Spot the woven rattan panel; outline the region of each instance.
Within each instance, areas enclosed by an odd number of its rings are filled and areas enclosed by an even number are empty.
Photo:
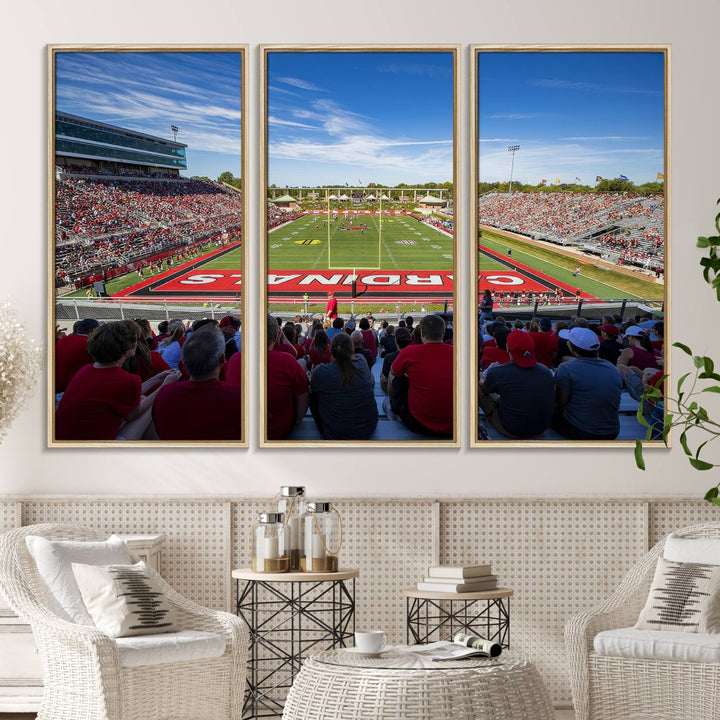
[[[17,503],[13,501],[0,501],[0,532],[11,529],[17,525],[16,509]]]
[[[415,585],[431,563],[432,526],[431,511],[432,503],[428,501],[390,501],[384,502],[362,501],[342,501],[335,504],[343,518],[345,536],[339,566],[360,569],[360,577],[356,585],[356,619],[358,629],[385,629],[391,643],[405,643],[405,605],[401,590]],[[249,567],[248,528],[258,512],[269,508],[269,503],[249,502],[236,502],[233,514],[233,547],[232,564],[234,568]],[[233,587],[233,602],[236,597]]]
[[[642,503],[553,501],[465,501],[441,504],[441,562],[448,564],[467,564],[491,562],[500,584],[515,589],[515,595],[511,601],[511,646],[514,651],[526,654],[537,663],[555,703],[570,702],[563,632],[566,620],[571,615],[596,604],[610,595],[624,574],[643,554],[643,507]]]
[[[700,499],[696,501],[655,501],[650,504],[649,513],[649,542],[651,546],[655,544],[672,531],[685,527],[702,523],[720,520],[720,509],[715,505]]]
[[[161,573],[175,589],[185,596],[210,608],[225,609],[225,547],[224,504],[219,501],[155,501],[151,500],[119,501],[31,501],[23,504],[23,525],[43,522],[66,523],[99,529],[109,534],[113,532],[131,534],[166,533],[167,539],[162,551]]]

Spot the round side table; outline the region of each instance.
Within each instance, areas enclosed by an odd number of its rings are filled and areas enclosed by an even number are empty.
[[[550,698],[539,673],[533,664],[526,659],[505,653],[498,659],[469,658],[457,661],[431,661],[414,657],[409,652],[390,647],[390,651],[374,658],[362,657],[344,650],[323,651],[306,660],[291,689],[285,705],[283,720],[408,720],[553,720],[554,712]]]
[[[301,662],[311,651],[352,645],[355,628],[355,581],[359,576],[358,569],[344,569],[334,573],[259,573],[246,568],[231,571],[237,586],[236,613],[246,621],[250,632],[251,644],[243,718],[280,717],[286,695],[301,667]]]
[[[422,591],[411,589],[403,591],[406,601],[406,642],[418,644],[428,643],[438,639],[450,640],[456,632],[464,632],[497,642],[504,648],[510,648],[510,599],[515,591],[506,587],[488,591],[463,593]],[[442,631],[442,637],[438,637],[438,631]]]

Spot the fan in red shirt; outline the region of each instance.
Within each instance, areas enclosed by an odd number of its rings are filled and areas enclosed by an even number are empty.
[[[277,322],[273,316],[268,313],[267,320],[267,416],[267,439],[272,440],[282,440],[287,436],[295,425],[300,423],[307,411],[309,403],[309,385],[307,375],[295,358],[289,354],[275,350],[275,345],[282,334]]]
[[[496,345],[482,348],[481,367],[483,371],[488,369],[491,364],[496,363],[501,365],[511,361],[511,357],[507,350],[506,346],[507,338],[510,333],[510,329],[503,325],[494,329],[494,337]]]
[[[55,343],[55,392],[60,393],[64,391],[74,375],[83,366],[93,362],[92,358],[87,350],[88,337],[99,327],[98,321],[91,318],[86,318],[75,323],[73,334],[62,337]]]
[[[389,385],[392,409],[410,430],[426,435],[435,436],[453,435],[453,396],[454,381],[453,346],[444,343],[445,321],[437,315],[426,315],[420,322],[422,344],[410,345],[402,350],[392,364]]]
[[[174,382],[180,377],[180,373],[172,370],[163,371],[143,384],[139,377],[122,370],[122,364],[135,353],[137,338],[137,325],[131,321],[119,321],[106,324],[95,331],[88,341],[88,349],[95,362],[84,366],[73,377],[61,399],[56,412],[55,425],[57,440],[111,440],[120,439],[137,440],[146,437],[155,437],[150,427],[152,405],[161,386]]]
[[[328,300],[326,308],[326,314],[329,319],[332,320],[338,316],[338,304],[333,291],[328,291]]]
[[[558,349],[558,338],[556,334],[552,332],[552,321],[548,318],[541,318],[539,322],[540,332],[530,332],[529,334],[533,341],[535,346],[535,356],[537,361],[549,368],[553,368],[553,360]]]
[[[201,441],[242,440],[242,406],[241,387],[218,379],[225,362],[225,335],[214,325],[207,325],[192,333],[183,345],[182,360],[190,376],[188,381],[175,383],[162,388],[155,401],[153,409],[153,419],[158,437],[162,440],[196,440]]]

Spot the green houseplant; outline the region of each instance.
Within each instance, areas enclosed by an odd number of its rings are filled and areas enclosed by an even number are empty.
[[[692,467],[701,471],[709,470],[720,465],[706,460],[701,456],[708,445],[720,437],[720,421],[713,418],[702,404],[707,397],[706,393],[720,394],[720,373],[716,372],[714,360],[707,356],[697,355],[685,344],[678,342],[672,344],[693,360],[693,370],[685,373],[678,379],[675,397],[668,393],[664,397],[661,388],[650,387],[644,393],[637,414],[638,420],[648,428],[646,440],[661,438],[667,445],[669,435],[672,430],[680,430],[679,442]],[[698,237],[697,247],[706,249],[707,253],[700,261],[705,281],[715,290],[716,298],[720,303],[720,212],[715,217],[716,236]],[[708,490],[704,499],[720,506],[720,482]],[[645,469],[642,440],[637,440],[635,450],[636,465],[641,469]],[[660,412],[648,419],[644,401],[654,405]]]

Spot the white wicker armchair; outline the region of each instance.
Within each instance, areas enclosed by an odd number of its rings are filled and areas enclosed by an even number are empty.
[[[566,625],[565,632],[570,670],[570,681],[577,720],[616,720],[648,718],[659,720],[717,720],[720,716],[720,663],[666,661],[600,656],[594,652],[593,639],[600,632],[634,625],[646,601],[658,559],[663,554],[664,540],[656,545],[625,577],[614,595],[595,608],[571,618]],[[677,535],[689,538],[720,538],[720,523],[707,523],[675,531]]]
[[[38,720],[220,720],[237,720],[241,719],[249,642],[248,631],[243,621],[232,614],[210,610],[185,599],[159,578],[163,591],[176,612],[180,629],[216,633],[226,639],[226,652],[219,658],[134,667],[121,667],[115,641],[94,627],[77,625],[59,618],[48,608],[34,562],[26,548],[26,535],[39,535],[51,540],[95,541],[107,539],[97,531],[52,524],[19,527],[0,536],[0,589],[15,612],[31,625],[43,665],[44,692]]]

